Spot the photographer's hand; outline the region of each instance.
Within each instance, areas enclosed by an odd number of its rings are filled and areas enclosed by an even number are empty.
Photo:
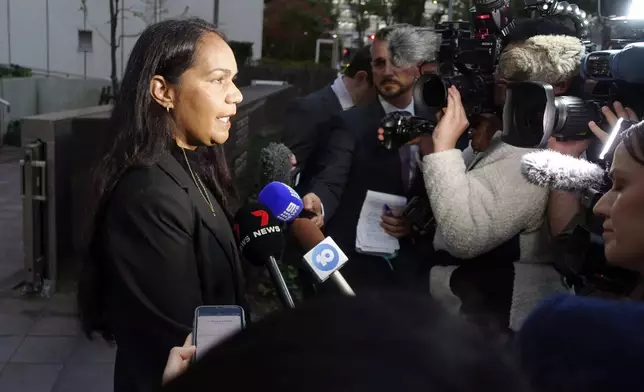
[[[448,89],[448,104],[446,109],[440,119],[432,135],[433,143],[433,152],[439,152],[447,150],[454,149],[460,137],[468,127],[469,123],[461,99],[460,93],[456,87],[452,86]]]
[[[575,216],[581,209],[579,198],[577,194],[563,191],[551,190],[549,195],[547,212],[548,224],[551,236],[555,237],[561,234]],[[591,141],[590,139],[583,140],[561,141],[557,141],[554,137],[549,140],[548,148],[578,158],[588,147]],[[602,112],[606,118],[608,123],[612,127],[616,124],[619,118],[631,121],[638,121],[636,114],[629,108],[624,108],[620,102],[613,103],[614,112],[607,106],[602,107]],[[589,126],[590,130],[603,142],[607,141],[609,137],[608,133],[603,131],[596,123],[590,121]]]
[[[628,121],[638,122],[639,120],[637,116],[633,110],[629,108],[625,108],[621,103],[617,101],[613,103],[614,112],[607,106],[602,107],[602,113],[611,127],[614,127],[619,118]],[[601,129],[596,123],[591,121],[588,125],[590,129],[602,142],[606,142],[608,140],[609,134]]]

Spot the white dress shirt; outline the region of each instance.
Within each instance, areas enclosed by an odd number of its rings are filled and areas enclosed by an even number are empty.
[[[350,94],[344,83],[343,76],[339,75],[335,80],[331,86],[331,88],[335,94],[338,99],[343,111],[345,111],[353,107],[354,105],[353,99]]]

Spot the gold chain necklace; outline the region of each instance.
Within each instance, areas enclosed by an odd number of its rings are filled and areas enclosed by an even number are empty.
[[[188,159],[184,148],[181,148],[188,168],[190,173],[197,188],[208,205],[214,216],[215,212],[214,207],[209,197],[207,189],[201,181],[199,177],[194,173],[192,169]]]

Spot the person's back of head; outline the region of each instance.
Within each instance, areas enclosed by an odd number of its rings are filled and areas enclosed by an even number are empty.
[[[351,78],[355,78],[361,72],[365,74],[367,81],[371,84],[373,84],[373,75],[371,63],[371,47],[367,45],[357,51],[354,55],[344,71],[344,75]]]
[[[571,20],[568,20],[552,16],[530,19],[520,19],[515,22],[515,26],[503,40],[504,47],[505,45],[521,43],[535,36],[544,35],[554,35],[577,36],[576,31]]]
[[[620,301],[562,295],[558,295],[545,301],[532,313],[516,336],[516,343],[519,359],[536,391],[551,392],[584,392],[629,391],[639,390],[641,382],[640,368],[644,359],[644,338],[641,332],[641,326],[644,321],[644,304],[638,301]]]
[[[369,101],[375,97],[375,90],[373,82],[373,74],[371,62],[371,48],[369,45],[362,48],[355,53],[347,67],[344,71],[344,76],[349,79],[347,82],[345,78],[345,85],[352,97],[354,104],[358,104]]]
[[[585,54],[585,47],[577,36],[574,26],[570,26],[569,20],[555,17],[549,17],[516,21],[516,26],[504,40],[505,47],[501,55],[497,69],[497,80],[516,82],[531,81],[547,83],[553,86],[555,95],[561,95],[568,91],[576,76],[578,76],[582,58]],[[496,102],[500,104],[504,99],[504,90],[497,92]]]
[[[523,377],[499,344],[465,321],[446,313],[427,297],[409,294],[361,293],[360,297],[331,299],[310,302],[299,308],[275,314],[251,326],[246,330],[210,351],[184,374],[166,386],[166,391],[196,391],[230,389],[241,391],[381,391],[484,391],[525,391]]]

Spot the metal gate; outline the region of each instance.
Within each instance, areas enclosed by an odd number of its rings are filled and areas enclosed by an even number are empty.
[[[52,271],[47,271],[47,227],[46,222],[48,205],[47,200],[47,177],[46,144],[40,141],[36,141],[26,145],[24,158],[20,162],[22,173],[22,188],[21,192],[23,207],[23,227],[25,278],[23,289],[23,293],[42,293],[43,296],[48,297],[52,294],[52,288],[49,284],[45,284],[46,278]]]

